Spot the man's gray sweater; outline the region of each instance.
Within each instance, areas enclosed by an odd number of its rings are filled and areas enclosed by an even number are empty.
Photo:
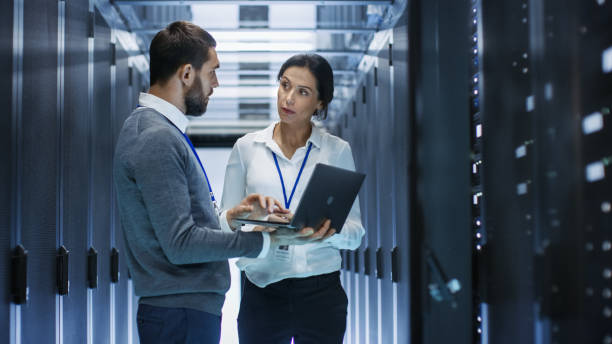
[[[256,257],[262,249],[263,242],[262,233],[230,232],[221,231],[217,214],[212,203],[204,173],[190,147],[180,131],[166,118],[156,111],[148,108],[137,108],[126,121],[119,136],[115,153],[114,176],[128,267],[133,280],[136,294],[141,297],[140,302],[156,306],[192,308],[219,315],[230,283],[228,257]],[[224,162],[215,161],[208,164]]]

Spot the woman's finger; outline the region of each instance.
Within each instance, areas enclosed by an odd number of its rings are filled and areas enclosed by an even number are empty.
[[[260,232],[265,231],[265,228],[267,227],[261,226],[256,226],[254,227],[253,227],[252,231],[255,232]]]
[[[257,196],[258,196],[259,205],[260,205],[262,209],[267,209],[266,198],[263,196],[258,194]]]
[[[329,229],[331,222],[328,218],[323,224],[323,225],[319,227],[319,229],[308,239],[318,240],[324,237],[327,233]]]
[[[281,215],[275,214],[270,214],[268,217],[268,221],[289,223],[289,221],[286,217]]]
[[[314,229],[311,227],[303,227],[298,233],[297,231],[297,236],[300,237],[306,237],[310,236],[314,233]]]
[[[336,233],[336,230],[333,228],[332,227],[322,239],[321,239],[322,241],[327,239]]]
[[[274,212],[274,198],[270,197],[266,197],[266,204],[265,208],[269,215],[270,214]]]
[[[261,226],[255,226],[254,228],[253,226],[253,231],[258,232],[265,232],[269,233],[275,231],[276,229],[275,227]]]
[[[253,209],[254,208],[250,205],[237,205],[231,210],[233,210],[231,216],[236,217],[234,216],[238,216],[241,214],[251,212]]]
[[[271,198],[273,201],[275,208],[275,212],[288,213],[290,212],[290,210],[284,208],[281,202],[274,198]]]

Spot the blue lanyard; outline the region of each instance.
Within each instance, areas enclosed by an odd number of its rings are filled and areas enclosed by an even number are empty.
[[[170,123],[181,132],[181,133],[186,140],[195,156],[198,162],[201,167],[205,177],[212,201],[215,206],[215,208],[217,207],[215,198],[205,170],[203,165],[192,142],[191,141],[188,136],[171,122]],[[139,103],[136,107],[142,107]]]
[[[197,152],[193,144],[187,135],[181,131],[181,133],[184,137],[188,143],[192,150],[197,160],[200,165],[205,176],[206,181],[208,186],[212,202],[215,203],[215,199],[214,194],[210,185],[206,172]]]
[[[285,202],[285,209],[289,209],[290,204],[294,195],[296,188],[302,173],[310,153],[312,146],[312,142],[310,142],[304,159],[294,185],[290,196],[287,201],[287,197],[283,177],[279,165],[276,154],[272,152],[280,179],[282,187],[283,194]]]

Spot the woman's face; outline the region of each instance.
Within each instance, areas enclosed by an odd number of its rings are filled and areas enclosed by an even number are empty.
[[[279,82],[279,86],[277,96],[277,105],[280,121],[289,124],[309,124],[314,111],[322,109],[322,103],[319,99],[317,88],[316,80],[313,74],[305,67],[292,66],[286,69]]]

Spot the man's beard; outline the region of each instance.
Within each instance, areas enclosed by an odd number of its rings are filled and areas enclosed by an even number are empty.
[[[202,90],[203,88],[201,78],[198,76],[191,88],[187,92],[184,97],[186,108],[185,114],[189,116],[200,116],[206,111],[207,105],[207,98],[203,95]]]

